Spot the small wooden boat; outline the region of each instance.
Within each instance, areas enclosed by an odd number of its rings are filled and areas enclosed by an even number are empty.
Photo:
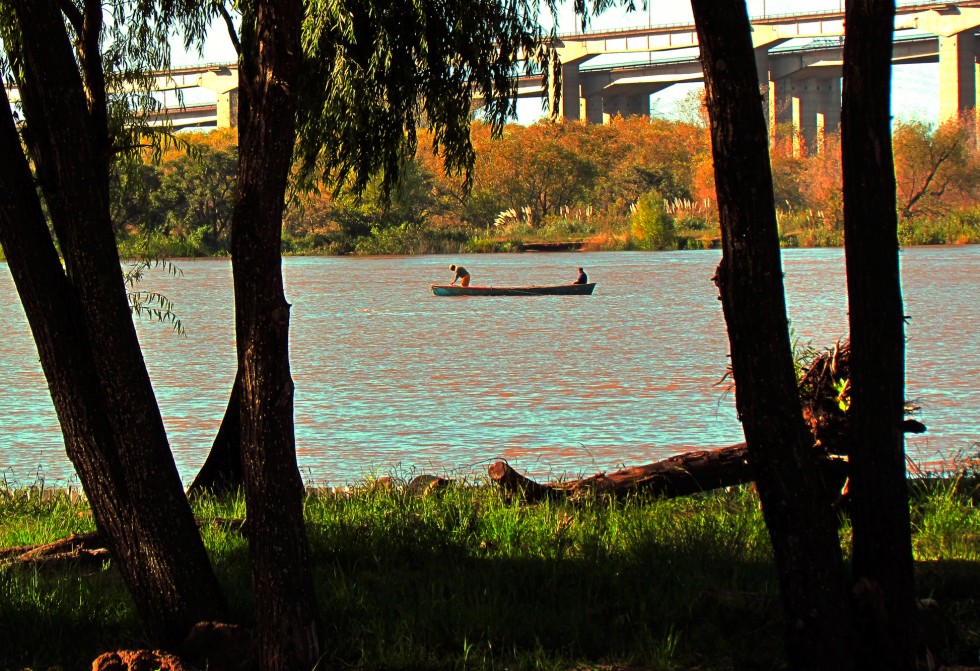
[[[464,287],[456,285],[430,285],[432,292],[435,296],[526,296],[549,295],[592,295],[596,283],[592,283],[543,286],[470,286]]]

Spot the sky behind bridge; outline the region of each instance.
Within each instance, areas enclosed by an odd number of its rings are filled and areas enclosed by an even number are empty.
[[[903,120],[919,119],[931,123],[937,123],[939,114],[938,85],[938,64],[897,65],[893,69],[893,87],[892,108],[894,117]],[[591,20],[589,30],[614,29],[670,24],[694,24],[689,0],[651,0],[648,7],[642,8],[642,0],[635,0],[638,8],[631,13],[616,7]],[[747,0],[749,15],[754,18],[758,17],[821,11],[843,11],[843,0]],[[206,44],[203,58],[194,53],[186,53],[179,49],[174,55],[174,65],[190,65],[205,62],[234,62],[236,57],[223,23],[219,21],[213,24]],[[691,92],[702,88],[702,84],[676,84],[651,97],[651,111],[656,116],[675,118],[684,114],[685,100]],[[528,99],[518,101],[518,122],[532,123],[544,115],[540,100]],[[571,3],[565,2],[558,12],[558,29],[560,33],[581,32],[581,23],[573,14]],[[899,5],[913,4],[908,0],[898,0]]]

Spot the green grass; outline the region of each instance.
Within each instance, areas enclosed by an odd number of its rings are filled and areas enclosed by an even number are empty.
[[[780,669],[782,629],[769,541],[755,494],[743,488],[672,500],[633,498],[618,503],[604,499],[528,506],[509,501],[492,487],[461,486],[423,497],[391,489],[365,487],[347,495],[310,495],[305,506],[328,668],[401,669],[584,669],[616,664],[656,669]],[[29,569],[8,566],[0,570],[0,669],[84,668],[103,650],[143,645],[142,631],[116,573],[107,565],[101,568]],[[914,486],[912,512],[920,596],[936,598],[942,611],[937,655],[952,661],[975,655],[980,638],[978,599],[980,516],[974,506],[976,487],[961,479]],[[0,548],[48,541],[94,528],[84,502],[61,495],[41,497],[35,490],[0,491]],[[252,611],[246,540],[231,524],[219,521],[202,525],[202,533],[238,621],[251,625]],[[242,517],[243,501],[204,499],[194,501],[201,519]],[[845,549],[850,531],[844,518],[841,533]]]

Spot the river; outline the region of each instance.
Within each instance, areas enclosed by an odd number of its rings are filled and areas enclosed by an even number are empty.
[[[295,418],[298,460],[307,484],[338,485],[388,473],[406,478],[421,472],[455,476],[480,475],[488,463],[501,457],[535,477],[576,476],[655,460],[692,448],[722,446],[743,440],[731,393],[719,384],[727,367],[727,340],[720,302],[711,278],[721,253],[715,251],[378,257],[307,257],[282,260],[288,300],[292,303],[291,362],[296,389]],[[928,426],[927,433],[907,439],[908,454],[918,462],[953,457],[980,442],[980,246],[906,248],[901,255],[907,326],[907,396],[923,407],[917,418]],[[183,338],[156,322],[136,322],[181,477],[188,484],[203,461],[224,411],[235,371],[233,301],[229,260],[178,260],[182,277],[151,272],[140,288],[159,291],[173,300],[187,332]],[[0,265],[0,470],[8,484],[67,484],[74,478],[25,318],[5,263]],[[827,347],[847,334],[844,258],[841,249],[783,250],[788,306],[795,341]],[[448,283],[454,261],[471,270],[474,285],[570,283],[581,265],[598,284],[592,297],[436,298],[428,290],[429,283]]]

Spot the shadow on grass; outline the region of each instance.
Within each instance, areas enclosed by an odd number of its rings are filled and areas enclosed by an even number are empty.
[[[710,668],[775,668],[781,655],[779,608],[774,597],[775,576],[768,560],[745,559],[746,549],[736,549],[738,530],[731,524],[712,530],[703,517],[687,515],[695,530],[680,531],[669,541],[668,519],[684,518],[659,512],[650,517],[642,505],[625,512],[602,506],[584,511],[547,506],[534,512],[453,509],[451,503],[433,516],[421,504],[414,512],[391,508],[389,524],[366,523],[349,514],[310,527],[317,589],[332,663],[378,668],[483,668],[572,668],[580,663],[612,663],[667,669],[692,667],[710,660]]]
[[[325,498],[306,506],[315,585],[321,612],[326,668],[399,669],[584,669],[606,664],[658,669],[782,669],[782,623],[767,539],[754,497],[738,492],[682,502],[645,501],[611,504],[519,506],[463,491],[428,499],[381,495],[355,499]],[[0,669],[83,669],[103,650],[146,646],[139,623],[115,571],[45,570],[0,568]],[[980,642],[980,613],[977,608],[980,561],[918,562],[918,595],[935,597],[940,609],[923,626],[937,656],[952,662],[966,661]],[[250,626],[253,612],[246,539],[231,528],[219,525],[203,528],[217,573],[230,599],[235,620]]]

